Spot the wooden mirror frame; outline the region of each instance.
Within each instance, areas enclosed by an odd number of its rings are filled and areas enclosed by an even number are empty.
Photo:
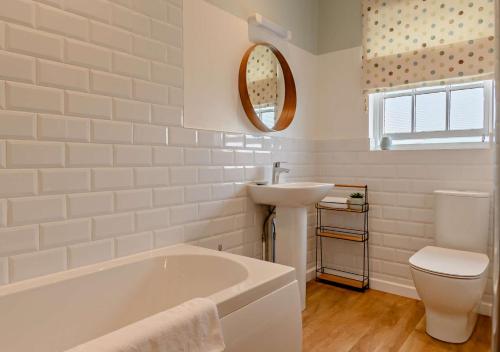
[[[271,132],[284,130],[292,123],[295,114],[297,99],[295,82],[290,68],[285,58],[277,48],[267,43],[257,43],[249,48],[245,53],[241,62],[239,72],[239,92],[244,111],[249,119],[255,127],[264,132]],[[255,47],[261,45],[269,48],[277,58],[283,73],[285,89],[285,95],[283,109],[278,119],[272,129],[266,126],[258,117],[254,109],[248,92],[247,79],[247,67],[248,61]]]

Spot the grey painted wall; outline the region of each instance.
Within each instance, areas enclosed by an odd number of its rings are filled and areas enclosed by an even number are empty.
[[[361,0],[319,0],[319,19],[318,40],[317,53],[322,54],[334,51],[360,46],[362,42]]]
[[[292,31],[292,43],[314,54],[321,54],[354,47],[361,45],[361,0],[205,0],[239,17],[246,19],[252,14],[257,12]]]
[[[292,31],[292,43],[312,53],[316,53],[317,49],[319,21],[319,11],[318,0],[205,0],[241,18],[246,19],[251,15],[255,13],[259,13],[286,28]]]

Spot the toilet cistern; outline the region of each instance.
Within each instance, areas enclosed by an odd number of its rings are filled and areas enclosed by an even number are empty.
[[[275,161],[277,162],[273,162],[272,179],[272,184],[278,184],[279,182],[279,177],[281,173],[289,173],[290,170],[286,168],[282,168],[281,165],[283,163],[287,163],[285,162]]]

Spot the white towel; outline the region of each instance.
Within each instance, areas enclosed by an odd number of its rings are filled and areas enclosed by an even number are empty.
[[[320,201],[320,205],[325,207],[341,209],[345,209],[349,207],[347,203],[348,199],[343,197],[333,197],[327,196]]]
[[[205,298],[197,298],[122,328],[66,351],[67,352],[219,352],[225,349],[221,326],[215,302]]]

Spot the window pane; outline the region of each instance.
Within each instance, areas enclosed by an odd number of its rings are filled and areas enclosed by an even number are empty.
[[[453,91],[451,92],[450,113],[450,130],[479,129],[483,128],[484,118],[484,88],[474,88],[472,89],[468,89]]]
[[[409,96],[404,96],[402,97],[388,98],[384,99],[384,133],[404,133],[411,132],[411,128],[412,98]]]
[[[441,131],[446,130],[446,92],[439,92],[437,93],[422,94],[416,96],[416,132]]]
[[[274,110],[270,110],[272,111],[263,111],[261,116],[261,120],[267,127],[271,129],[275,127],[275,114]]]

